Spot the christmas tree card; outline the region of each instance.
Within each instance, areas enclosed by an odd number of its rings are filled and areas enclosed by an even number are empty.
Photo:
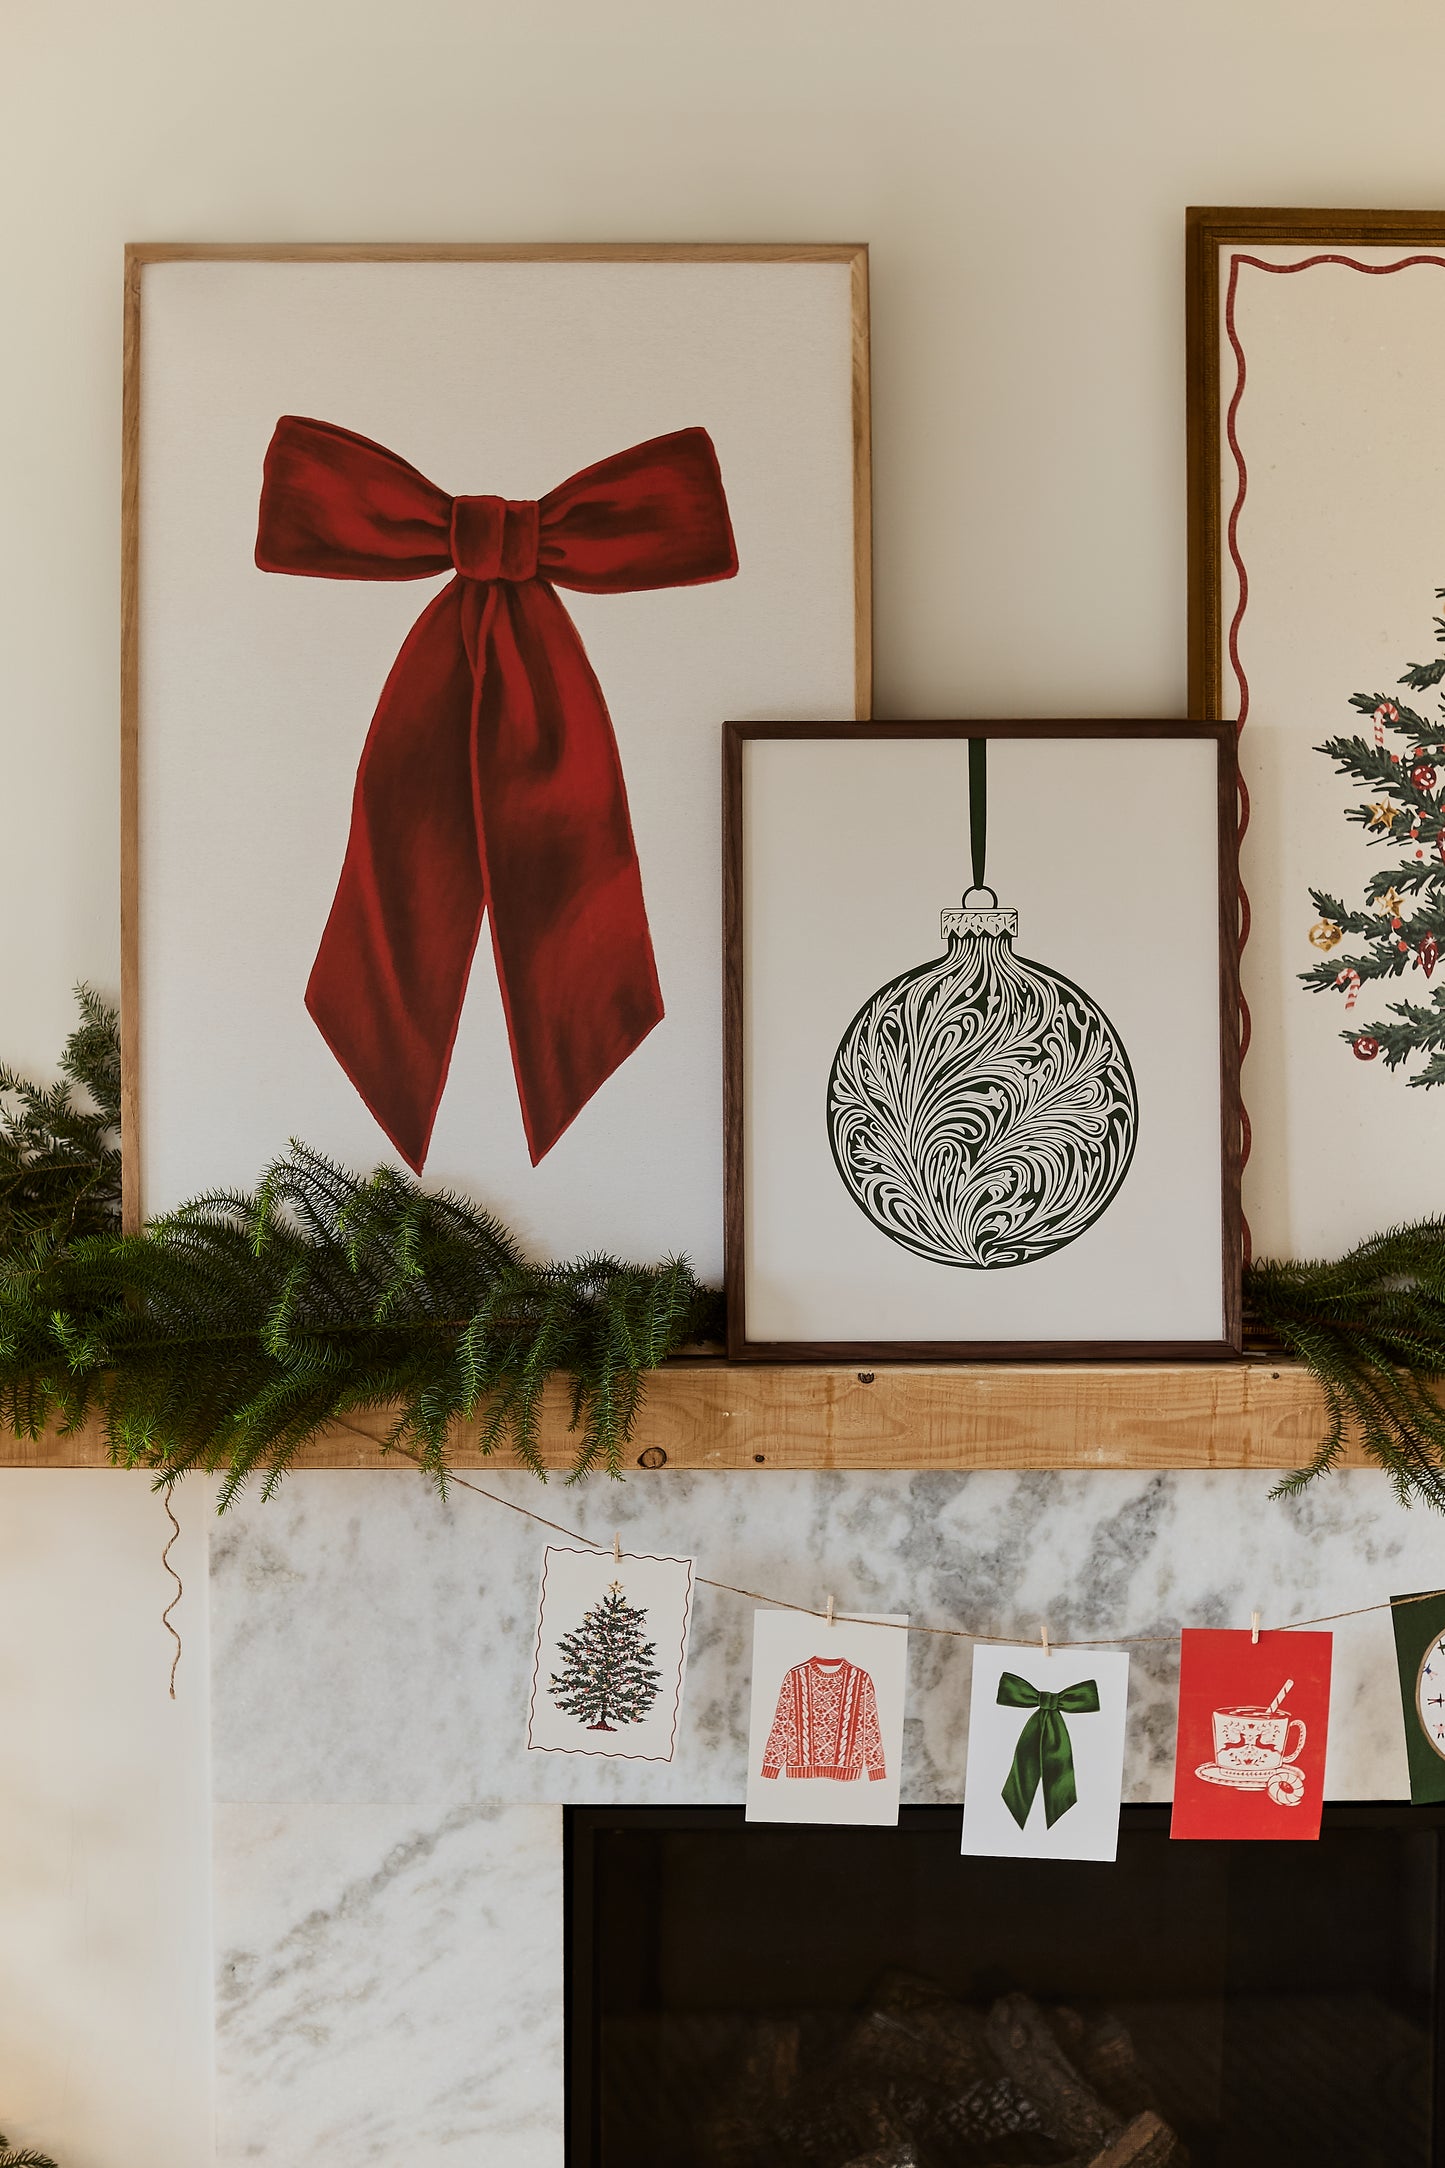
[[[907,1664],[907,1616],[873,1616],[827,1621],[801,1611],[756,1611],[746,1811],[748,1821],[890,1825],[898,1820]]]
[[[962,1844],[963,1854],[1110,1861],[1116,1858],[1130,1661],[1123,1652],[977,1644],[974,1651]]]
[[[1314,1840],[1321,1829],[1333,1638],[1329,1633],[1285,1631],[1263,1632],[1187,1629],[1182,1636],[1177,1745],[1171,1837],[1186,1839]]]
[[[544,1554],[527,1737],[528,1751],[570,1753],[670,1762],[676,1746],[686,1663],[694,1571],[692,1559],[547,1546]]]
[[[1392,1616],[1402,1701],[1412,1802],[1422,1803],[1445,1801],[1445,1594],[1392,1598]]]

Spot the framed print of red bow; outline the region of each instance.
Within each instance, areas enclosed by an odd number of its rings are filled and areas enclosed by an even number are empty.
[[[153,244],[128,251],[124,518],[123,913],[127,1216],[133,1226],[200,1190],[247,1185],[294,1135],[361,1169],[387,1158],[482,1200],[539,1253],[688,1254],[704,1279],[722,1277],[718,739],[727,715],[866,715],[870,699],[867,254],[861,246],[211,247]]]

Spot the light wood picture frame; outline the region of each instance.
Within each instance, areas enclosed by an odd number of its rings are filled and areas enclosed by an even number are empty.
[[[871,521],[867,248],[861,244],[235,245],[145,243],[126,251],[122,502],[122,1011],[127,1225],[209,1187],[248,1187],[293,1134],[350,1165],[402,1164],[485,1202],[538,1254],[687,1252],[704,1277],[722,1268],[715,731],[727,712],[818,714],[870,711]],[[474,715],[500,685],[514,737],[472,729],[469,784],[457,727],[429,833],[378,868],[377,834],[419,785],[396,696],[416,690],[416,642],[431,639],[432,694],[449,664],[425,628],[453,586],[503,596],[450,633],[458,656],[483,639],[489,675],[473,670]],[[555,745],[557,682],[586,709],[589,844],[563,819],[496,813],[517,734]],[[481,870],[443,830],[469,794]],[[551,597],[543,633],[516,598],[528,587]],[[473,923],[492,932],[469,968]],[[427,919],[457,910],[443,942]]]
[[[1227,1360],[1241,1351],[1235,737],[1227,724],[979,721],[881,724],[729,723],[724,744],[728,1354],[763,1362]]]
[[[1380,910],[1390,857],[1431,863],[1443,825],[1437,788],[1418,793],[1416,834],[1381,826],[1371,798],[1325,746],[1352,738],[1412,766],[1409,709],[1439,728],[1434,694],[1400,689],[1411,668],[1436,662],[1445,567],[1445,423],[1437,359],[1445,329],[1445,211],[1220,206],[1191,208],[1186,219],[1190,713],[1232,719],[1240,730],[1245,1135],[1244,1210],[1255,1254],[1282,1257],[1336,1255],[1391,1225],[1439,1211],[1445,1196],[1435,1172],[1441,1107],[1414,1060],[1392,1066],[1372,1029],[1401,1002],[1428,1006],[1436,999],[1422,934],[1430,915],[1416,895],[1396,915],[1397,953],[1382,981],[1362,986],[1351,962],[1356,936],[1318,901],[1326,895],[1361,917]],[[1391,1149],[1372,1151],[1367,1140],[1385,1130]]]

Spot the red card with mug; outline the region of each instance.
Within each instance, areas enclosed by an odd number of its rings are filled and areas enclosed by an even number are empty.
[[[1188,1839],[1315,1840],[1320,1829],[1328,1724],[1332,1636],[1322,1632],[1252,1632],[1191,1629],[1182,1633],[1179,1708],[1171,1837]]]

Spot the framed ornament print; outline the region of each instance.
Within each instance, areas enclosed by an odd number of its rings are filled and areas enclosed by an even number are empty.
[[[1241,1347],[1234,732],[1230,726],[1176,723],[728,724],[725,749],[728,1352],[763,1360],[1229,1356]]]
[[[485,1203],[540,1255],[602,1250],[643,1261],[680,1250],[711,1278],[722,1264],[716,734],[724,715],[869,711],[868,259],[862,246],[152,246],[128,254],[125,430],[124,1001],[127,1214],[131,1225],[212,1187],[248,1188],[294,1135],[355,1169],[387,1161]]]
[[[1445,707],[1445,414],[1438,358],[1445,333],[1445,212],[1218,207],[1190,210],[1187,221],[1191,712],[1235,720],[1241,732],[1241,877],[1250,902],[1241,968],[1247,1023],[1241,1090],[1248,1121],[1243,1205],[1256,1252],[1286,1257],[1337,1255],[1381,1229],[1440,1209],[1432,1175],[1445,1092]],[[1387,1132],[1386,1155],[1355,1150],[1355,1140]]]

